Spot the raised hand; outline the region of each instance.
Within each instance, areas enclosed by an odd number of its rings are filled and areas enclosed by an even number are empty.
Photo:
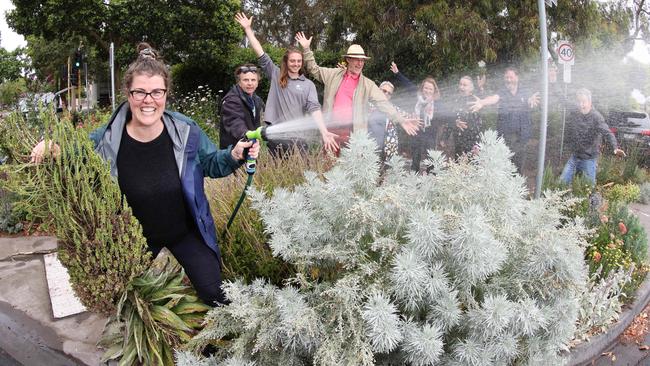
[[[468,123],[463,121],[459,119],[458,118],[455,122],[457,128],[458,128],[462,131],[463,131],[468,127]]]
[[[55,158],[59,156],[61,152],[59,145],[54,143],[50,140],[47,144],[46,148],[46,141],[41,141],[32,149],[31,156],[31,162],[36,164],[43,162],[46,157],[46,150],[48,151],[49,155]]]
[[[617,148],[616,148],[613,153],[617,156],[620,157],[625,157],[626,155],[626,154],[623,149]]]
[[[252,27],[252,23],[253,17],[248,18],[243,12],[242,12],[235,14],[235,20],[240,24],[243,29],[247,29]]]
[[[306,37],[303,32],[300,32],[296,33],[295,39],[305,51],[310,49],[311,42],[313,37],[306,38]]]
[[[534,108],[539,105],[540,101],[540,94],[539,92],[535,92],[528,100],[528,103],[530,107],[530,108]]]
[[[486,83],[486,75],[484,74],[476,77],[477,85],[477,86],[480,91],[483,91],[485,87]]]
[[[391,62],[390,70],[395,74],[399,73],[399,70],[395,62]]]

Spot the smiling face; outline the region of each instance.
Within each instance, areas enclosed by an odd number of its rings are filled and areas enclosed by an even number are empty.
[[[460,79],[459,84],[459,91],[462,95],[467,96],[471,95],[473,91],[474,88],[473,83],[470,78],[464,77]]]
[[[303,57],[301,53],[297,52],[290,52],[287,56],[287,67],[288,73],[290,77],[294,78],[298,77],[303,64]]]
[[[132,115],[131,123],[134,127],[147,128],[163,122],[161,118],[165,108],[166,102],[166,93],[163,94],[161,98],[155,99],[150,95],[146,95],[143,100],[139,101],[130,93],[128,95],[128,101]],[[139,91],[147,93],[151,93],[155,90],[162,90],[166,89],[165,81],[163,77],[159,75],[136,74],[133,78],[129,91]]]
[[[424,81],[422,85],[421,92],[423,98],[427,100],[432,100],[434,96],[435,92],[435,87],[432,83]]]
[[[244,73],[242,72],[238,77],[239,79],[238,84],[240,87],[246,94],[251,95],[253,94],[258,86],[258,74],[255,72],[248,72]]]
[[[577,96],[577,106],[579,111],[583,114],[587,114],[591,111],[592,107],[592,102],[590,98],[588,96],[579,94]]]
[[[360,75],[362,71],[365,64],[365,60],[366,59],[346,57],[347,65],[347,71],[352,74],[355,75]]]
[[[512,70],[507,70],[504,74],[504,82],[507,89],[512,93],[516,93],[517,88],[518,84],[518,77],[516,73]]]

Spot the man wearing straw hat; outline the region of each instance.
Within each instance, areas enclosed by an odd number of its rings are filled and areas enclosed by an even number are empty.
[[[401,115],[387,99],[384,94],[373,81],[362,75],[363,68],[368,57],[361,46],[356,44],[351,45],[344,57],[346,61],[346,68],[327,68],[318,66],[315,60],[313,52],[310,48],[312,37],[306,38],[303,32],[298,32],[295,38],[304,49],[304,62],[306,70],[313,78],[324,84],[323,109],[327,119],[331,121],[332,127],[331,132],[339,135],[337,141],[339,145],[347,143],[351,131],[368,131],[368,124],[369,102],[373,103],[377,109],[387,114],[389,118],[398,124],[410,135],[416,135],[420,124],[419,119],[406,118]]]

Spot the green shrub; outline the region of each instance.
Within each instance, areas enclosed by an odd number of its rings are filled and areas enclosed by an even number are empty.
[[[648,173],[645,169],[641,167],[641,160],[642,158],[637,149],[633,149],[627,152],[628,156],[622,159],[610,154],[603,154],[598,163],[597,180],[599,184],[613,183],[624,184],[630,182],[638,184],[648,181]]]
[[[295,272],[293,268],[279,258],[274,257],[268,244],[268,236],[257,211],[251,209],[249,199],[245,200],[236,216],[230,229],[226,232],[226,225],[243,190],[247,177],[245,172],[241,171],[228,177],[206,181],[206,193],[208,197],[217,229],[220,233],[220,246],[224,263],[223,270],[224,278],[232,280],[241,278],[248,282],[260,277],[267,278],[271,283],[279,284]],[[298,152],[291,153],[283,159],[274,159],[265,148],[258,159],[257,171],[254,176],[253,184],[256,189],[266,192],[271,192],[277,188],[291,188],[304,182],[304,171],[311,170],[322,173],[328,169],[332,162],[328,157],[314,153],[304,157]]]
[[[219,119],[218,111],[219,107],[219,100],[217,95],[208,85],[199,86],[194,91],[176,96],[172,104],[168,108],[182,113],[196,121],[199,125],[206,133],[211,140],[217,144],[219,140],[219,131],[218,127]]]
[[[647,270],[646,260],[647,256],[647,235],[638,218],[623,205],[612,205],[601,216],[600,223],[592,237],[588,240],[590,244],[586,250],[586,257],[591,273],[595,273],[602,266],[601,278],[605,278],[612,272],[620,269],[627,270],[634,266],[635,270],[632,275],[632,280],[625,286],[625,291],[629,298],[639,286]]]
[[[0,188],[0,232],[5,232],[11,234],[19,233],[23,228],[22,220],[24,219],[23,215],[16,210],[14,210],[14,203],[17,199],[17,196],[13,193]]]
[[[94,151],[94,147],[84,128],[74,128],[71,123],[60,123],[50,111],[40,114],[48,137],[61,146],[60,156],[55,159],[47,159],[41,164],[35,165],[28,163],[2,166],[8,174],[8,187],[22,198],[15,205],[29,213],[31,219],[51,221],[54,225],[58,242],[60,260],[68,270],[72,286],[81,301],[89,310],[111,316],[129,281],[145,270],[150,260],[140,226],[122,196],[118,186],[111,176],[107,164]],[[29,161],[29,152],[37,139],[33,130],[18,130],[10,128],[7,132],[13,136],[18,161]],[[14,127],[24,125],[24,121],[15,121]]]
[[[638,185],[632,182],[625,184],[614,184],[604,188],[603,193],[604,198],[608,201],[610,205],[614,205],[621,204],[626,205],[630,203],[638,201],[640,197],[640,189]]]
[[[183,283],[184,272],[173,257],[161,254],[147,271],[130,283],[117,306],[118,311],[106,326],[100,344],[107,349],[103,357],[103,362],[120,358],[120,365],[173,365],[173,350],[189,340],[200,329],[205,313],[210,307],[200,302],[191,286]]]

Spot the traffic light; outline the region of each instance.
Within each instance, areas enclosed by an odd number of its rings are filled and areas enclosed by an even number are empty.
[[[83,62],[83,54],[80,52],[82,51],[76,51],[74,57],[72,68],[74,71],[81,69]]]
[[[71,86],[77,86],[79,85],[78,69],[74,69],[73,67],[73,69],[69,76]]]

